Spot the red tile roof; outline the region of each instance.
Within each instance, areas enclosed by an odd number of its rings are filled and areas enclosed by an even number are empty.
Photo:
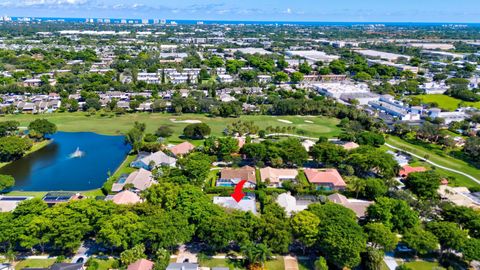
[[[399,176],[403,177],[407,177],[410,173],[417,172],[423,172],[428,170],[424,167],[413,167],[408,165],[404,165],[400,170],[399,172]]]
[[[136,194],[128,190],[125,190],[113,196],[112,201],[116,204],[121,204],[125,205],[126,204],[135,204],[141,202],[141,198]]]
[[[129,265],[128,266],[127,270],[152,270],[154,265],[155,264],[151,261],[145,259],[141,259]]]
[[[314,170],[316,169],[305,169],[305,171],[304,171],[308,181],[311,183],[318,184],[330,184],[334,186],[335,187],[346,187],[346,184],[341,176],[336,169]]]
[[[192,144],[188,142],[184,142],[170,148],[170,151],[175,155],[183,155],[187,154],[194,149],[195,149],[195,146]]]

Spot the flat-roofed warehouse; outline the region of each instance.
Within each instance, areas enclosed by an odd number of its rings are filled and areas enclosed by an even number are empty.
[[[339,56],[335,55],[329,55],[324,52],[320,51],[312,50],[300,50],[296,51],[287,51],[286,54],[287,56],[292,57],[297,56],[313,62],[319,62],[317,61],[327,62],[327,63],[340,58]]]
[[[392,53],[385,52],[373,50],[365,49],[358,49],[353,51],[367,57],[369,57],[378,58],[393,62],[398,61],[398,60],[404,58],[402,59],[410,60],[411,58],[410,56]]]
[[[451,50],[455,48],[456,47],[452,44],[446,43],[407,43],[406,45],[409,47],[419,48],[429,50]]]
[[[345,94],[364,93],[370,93],[368,85],[363,83],[355,84],[351,83],[335,82],[328,82],[324,83],[319,83],[313,84],[313,88],[319,92],[319,93],[339,100],[341,96]]]

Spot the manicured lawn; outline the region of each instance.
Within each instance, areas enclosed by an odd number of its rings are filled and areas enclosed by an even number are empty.
[[[5,195],[14,196],[25,196],[37,198],[41,199],[48,193],[46,192],[28,191],[13,191],[9,192]]]
[[[134,155],[128,155],[119,167],[114,173],[112,176],[113,178],[117,178],[123,174],[128,174],[136,170],[136,169],[129,166],[131,162],[132,162],[136,159],[137,155],[133,154]]]
[[[95,260],[98,264],[98,269],[96,270],[104,270],[113,269],[113,265],[115,261],[115,259],[102,259],[96,258]]]
[[[183,123],[178,121],[193,120],[198,120],[209,125],[212,130],[212,135],[220,136],[229,123],[230,124],[239,120],[246,121],[253,121],[262,129],[269,127],[296,127],[296,133],[302,133],[302,135],[314,137],[324,136],[331,137],[338,135],[341,130],[336,126],[339,122],[339,119],[317,116],[313,117],[301,116],[278,116],[252,115],[245,115],[238,118],[212,118],[199,114],[189,114],[177,115],[166,113],[135,113],[118,116],[111,114],[107,116],[101,116],[99,112],[94,116],[88,116],[82,112],[74,113],[59,113],[36,115],[25,114],[11,115],[3,116],[0,120],[15,120],[20,122],[22,126],[28,126],[28,123],[37,118],[45,118],[58,125],[58,130],[72,132],[88,131],[102,134],[115,135],[124,133],[130,129],[135,121],[144,122],[147,126],[147,132],[154,132],[160,125],[169,125],[174,131],[174,135],[168,139],[168,143],[177,143],[183,141],[179,136],[182,134],[184,127],[189,123]],[[286,120],[283,122],[278,120]]]
[[[23,260],[18,262],[15,266],[15,268],[16,270],[20,270],[26,268],[46,268],[52,265],[55,261],[55,259],[26,259],[28,260]]]
[[[44,191],[12,191],[7,193],[6,194],[6,195],[11,196],[26,196],[31,197],[43,199],[42,198],[48,193]],[[104,195],[101,189],[96,189],[92,190],[86,191],[81,191],[82,194],[88,197],[93,198]]]
[[[131,162],[132,162],[136,159],[137,155],[135,154],[130,154],[132,155],[128,155],[122,163],[117,169],[106,181],[104,185],[108,189],[106,190],[110,190],[114,182],[117,181],[120,176],[124,174],[129,174],[134,171],[136,170],[136,169],[129,166]],[[99,190],[101,194],[95,196],[99,196],[103,195],[103,194],[100,189],[97,190]]]
[[[445,155],[446,156],[441,156],[437,154],[430,150],[418,145],[414,145],[407,142],[397,137],[389,136],[386,141],[390,144],[406,151],[411,152],[418,155],[422,157],[428,155],[428,159],[440,165],[453,169],[464,172],[476,178],[476,179],[480,179],[480,170],[462,160],[458,159]],[[455,176],[456,180],[455,184],[459,186],[474,187],[480,186],[465,176],[439,169],[439,172],[443,172],[447,175]]]
[[[209,258],[204,258],[206,259],[201,259],[199,263],[201,267],[211,267],[209,268],[216,267],[228,267],[232,270],[241,270],[245,269],[241,264],[240,260],[221,259]]]
[[[418,261],[413,261],[415,262],[409,262],[405,263],[405,265],[414,270],[423,270],[442,269],[446,269],[442,267],[436,262]]]
[[[480,102],[465,102],[459,99],[454,98],[446,95],[440,94],[431,94],[429,95],[417,95],[416,97],[420,98],[424,103],[430,103],[435,102],[438,104],[439,108],[449,111],[453,111],[459,107],[460,103],[464,102],[465,106],[470,106],[478,108],[480,108]]]
[[[276,258],[272,260],[268,261],[267,261],[265,265],[267,270],[275,270],[279,269],[280,270],[285,269],[284,258],[281,256],[276,256]]]
[[[104,196],[104,195],[101,189],[93,189],[95,190],[84,191],[80,192],[84,195],[90,198],[94,198],[98,196]]]

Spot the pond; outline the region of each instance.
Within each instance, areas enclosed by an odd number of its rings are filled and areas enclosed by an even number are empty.
[[[52,142],[48,145],[41,149],[7,165],[0,169],[0,174],[12,175],[16,179],[16,184],[13,190],[34,191],[56,191],[60,190],[69,191],[82,191],[95,189],[101,187],[108,177],[109,172],[113,174],[123,161],[130,150],[130,146],[125,144],[123,136],[109,136],[86,132],[77,132],[73,133],[65,132],[58,132],[51,136]]]

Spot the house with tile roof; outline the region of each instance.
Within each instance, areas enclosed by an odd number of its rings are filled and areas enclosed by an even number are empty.
[[[404,165],[399,171],[399,176],[403,178],[407,178],[410,173],[419,172],[424,172],[428,170],[424,167],[418,166],[420,167],[413,167],[409,165]]]
[[[346,188],[346,184],[342,177],[336,169],[305,169],[304,173],[308,181],[313,184],[317,186],[317,189],[332,190],[343,190]]]
[[[232,187],[239,183],[242,179],[247,181],[244,186],[244,188],[254,188],[256,185],[256,172],[255,168],[249,166],[245,166],[240,168],[228,168],[222,169],[220,177],[217,181],[216,185],[226,187]]]
[[[142,168],[138,170],[133,172],[125,178],[120,178],[120,180],[113,184],[112,189],[113,192],[119,192],[123,190],[124,186],[128,184],[132,184],[135,191],[142,191],[148,188],[153,184],[155,183],[155,180],[154,180],[151,172]]]
[[[176,165],[176,159],[172,157],[168,156],[168,155],[161,151],[157,151],[159,152],[151,153],[140,153],[135,161],[133,161],[130,165],[131,167],[138,168],[142,168],[148,170],[150,170],[156,167],[161,166],[166,166],[175,167]]]
[[[127,190],[120,192],[112,196],[107,196],[106,200],[110,200],[114,202],[115,204],[122,205],[134,204],[142,202],[142,199],[135,193],[131,191]]]
[[[269,167],[265,167],[265,168],[260,169],[260,177],[262,182],[267,183],[269,187],[281,187],[283,181],[287,181],[288,180],[292,181],[296,181],[296,177],[298,176],[298,171],[295,169],[281,169]]]
[[[195,146],[189,142],[186,141],[174,146],[170,147],[169,149],[176,157],[185,155],[189,153],[195,149]]]
[[[328,196],[327,197],[328,200],[332,202],[343,206],[352,210],[356,214],[357,218],[364,218],[366,214],[367,208],[374,202],[355,199],[350,199],[341,194],[337,193],[335,193]]]
[[[154,265],[155,264],[151,261],[146,259],[140,259],[135,262],[129,265],[128,264],[127,270],[152,270]]]
[[[346,150],[348,151],[351,150],[358,148],[360,146],[357,143],[353,142],[341,142],[340,145],[341,146]]]

